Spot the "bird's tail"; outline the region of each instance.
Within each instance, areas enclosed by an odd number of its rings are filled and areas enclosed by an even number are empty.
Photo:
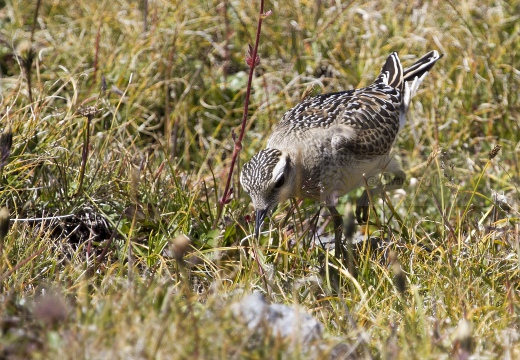
[[[406,116],[411,100],[416,93],[420,85],[429,71],[440,58],[444,55],[437,52],[439,51],[433,50],[422,57],[411,66],[405,69],[403,75],[403,82],[404,84],[402,96],[400,114],[400,129],[405,126]]]
[[[422,57],[411,66],[405,69],[404,68],[404,73],[403,77],[405,82],[410,81],[414,81],[415,78],[422,78],[434,65],[440,58],[442,58],[443,54],[439,55],[438,51],[433,50]]]
[[[396,52],[392,52],[388,57],[384,65],[383,66],[379,75],[376,79],[374,83],[383,83],[392,87],[402,89],[404,77],[403,69],[399,58]]]

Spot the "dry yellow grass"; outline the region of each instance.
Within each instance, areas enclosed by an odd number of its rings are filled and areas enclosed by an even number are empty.
[[[367,235],[381,238],[379,251],[364,249],[356,260],[354,278],[332,255],[309,243],[307,232],[318,209],[315,204],[294,202],[279,208],[269,225],[273,231],[259,243],[242,241],[251,231],[252,208],[233,177],[234,197],[214,227],[233,146],[231,131],[239,129],[248,71],[244,61],[247,45],[254,42],[259,5],[241,0],[191,2],[158,0],[145,2],[42,0],[36,17],[35,1],[0,1],[0,130],[13,129],[13,142],[7,165],[2,169],[0,205],[9,208],[11,223],[0,254],[0,358],[136,359],[231,358],[323,358],[346,345],[358,357],[391,359],[520,358],[519,308],[520,285],[519,202],[520,46],[520,1],[404,2],[388,0],[368,2],[308,1],[265,3],[272,15],[264,21],[259,49],[261,59],[254,80],[242,161],[263,147],[271,127],[312,85],[317,93],[368,85],[389,53],[396,50],[405,63],[435,48],[446,55],[424,81],[396,147],[409,179],[401,193],[389,193],[385,204],[377,203]],[[229,305],[251,289],[263,292],[272,301],[300,305],[325,325],[325,337],[313,354],[275,337],[257,338],[233,318]],[[88,123],[78,109],[94,106],[101,111]],[[76,225],[85,224],[90,215],[99,237]],[[253,245],[255,257],[243,255],[240,245]],[[355,192],[341,201],[348,204],[360,193]],[[502,150],[490,156],[497,143]]]

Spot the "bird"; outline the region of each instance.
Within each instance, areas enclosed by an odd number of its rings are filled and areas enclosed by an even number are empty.
[[[374,83],[362,88],[345,91],[321,94],[307,97],[285,113],[268,138],[266,147],[257,153],[243,165],[240,175],[241,186],[250,196],[256,212],[254,235],[259,238],[261,226],[266,216],[279,204],[290,198],[308,198],[324,204],[332,215],[335,234],[335,248],[341,247],[342,220],[336,208],[339,198],[354,189],[366,184],[366,180],[383,173],[394,174],[393,179],[389,183],[365,190],[357,202],[356,215],[358,222],[367,222],[369,201],[374,195],[402,187],[406,178],[406,174],[397,160],[390,154],[400,130],[404,127],[410,102],[422,81],[434,65],[444,55],[433,49],[404,70],[397,52],[390,53]]]

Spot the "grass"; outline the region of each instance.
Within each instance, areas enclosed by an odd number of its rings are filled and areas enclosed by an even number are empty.
[[[397,50],[406,65],[433,48],[445,54],[423,83],[395,148],[409,176],[404,188],[377,202],[364,235],[381,238],[379,250],[362,249],[355,262],[355,277],[330,253],[310,243],[308,234],[319,205],[296,200],[279,207],[267,226],[273,230],[259,242],[243,239],[252,232],[252,206],[238,184],[238,166],[232,179],[233,195],[219,218],[219,207],[234,148],[232,132],[238,133],[243,113],[248,69],[245,60],[248,44],[254,45],[259,4],[241,1],[188,1],[108,2],[42,0],[40,5],[27,1],[0,1],[0,125],[5,137],[12,130],[12,146],[0,149],[8,158],[1,171],[0,205],[8,208],[10,227],[5,237],[6,213],[0,210],[0,310],[0,357],[10,359],[71,358],[103,359],[108,358],[324,358],[346,347],[357,357],[381,359],[520,358],[519,306],[520,284],[519,204],[520,62],[520,1],[406,2],[386,0],[375,2],[266,2],[265,9],[274,11],[263,22],[259,51],[261,61],[255,72],[240,165],[263,147],[272,126],[312,85],[314,94],[368,85],[389,53]],[[323,340],[310,350],[274,336],[254,334],[233,317],[230,305],[252,290],[263,292],[270,301],[300,306],[326,326]],[[361,188],[341,200],[347,205],[360,196]],[[81,116],[87,107],[96,110],[93,115]]]

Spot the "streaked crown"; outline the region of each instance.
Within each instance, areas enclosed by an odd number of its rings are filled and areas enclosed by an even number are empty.
[[[240,177],[240,181],[245,191],[251,196],[255,209],[271,209],[281,200],[287,196],[281,196],[290,170],[290,160],[288,155],[279,150],[270,148],[266,148],[254,155],[248,162],[244,164]]]

